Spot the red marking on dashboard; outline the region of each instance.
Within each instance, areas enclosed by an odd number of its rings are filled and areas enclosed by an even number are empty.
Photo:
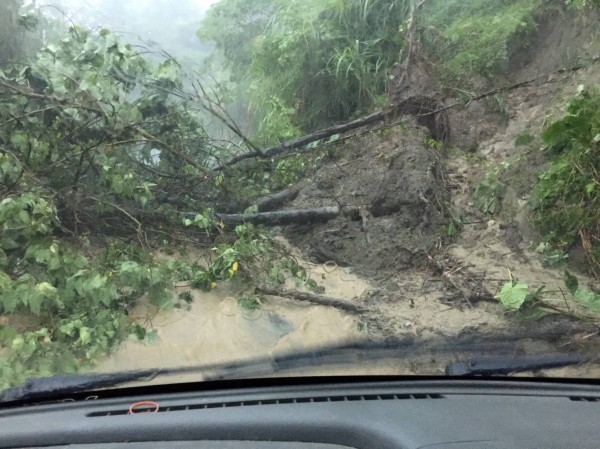
[[[159,410],[159,406],[156,402],[150,401],[143,401],[137,402],[132,404],[129,408],[128,414],[151,413],[157,413]]]

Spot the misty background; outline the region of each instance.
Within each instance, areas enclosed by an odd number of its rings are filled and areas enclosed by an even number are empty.
[[[51,0],[46,2],[33,0],[31,4],[37,4],[43,12],[59,20],[79,24],[93,28],[107,28],[123,37],[127,42],[144,46],[150,52],[164,59],[163,51],[177,60],[188,69],[198,70],[203,61],[212,52],[214,44],[200,41],[196,34],[200,24],[210,6],[219,0],[57,0]]]

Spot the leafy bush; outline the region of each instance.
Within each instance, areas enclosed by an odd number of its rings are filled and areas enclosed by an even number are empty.
[[[595,255],[596,242],[600,232],[600,87],[589,89],[580,86],[578,93],[569,103],[565,116],[548,127],[543,134],[543,140],[553,151],[548,169],[540,175],[533,197],[533,205],[535,212],[535,223],[546,236],[547,242],[560,249],[566,249],[580,237],[592,263],[596,264],[598,259]]]
[[[439,71],[448,78],[466,82],[476,73],[487,77],[506,71],[511,53],[523,47],[527,41],[525,37],[535,29],[535,16],[542,11],[543,0],[433,0],[425,4],[423,15],[423,41],[428,51],[440,64]]]

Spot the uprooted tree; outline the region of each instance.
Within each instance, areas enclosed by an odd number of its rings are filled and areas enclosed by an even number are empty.
[[[40,50],[34,63],[8,67],[0,75],[0,315],[27,316],[29,325],[0,328],[0,375],[3,386],[15,384],[27,377],[78,370],[132,332],[143,339],[147,331],[128,317],[127,310],[136,299],[145,294],[151,303],[163,308],[174,307],[173,281],[186,280],[194,287],[208,290],[234,276],[244,276],[253,281],[253,271],[268,273],[267,279],[257,279],[244,296],[249,307],[256,306],[257,294],[286,294],[292,298],[354,310],[348,303],[301,292],[285,292],[268,286],[281,284],[283,270],[312,286],[308,273],[284,251],[276,249],[246,218],[234,223],[214,211],[221,199],[230,197],[225,180],[231,174],[212,169],[231,156],[235,145],[212,140],[202,124],[207,117],[216,118],[253,151],[258,151],[240,132],[216,99],[210,98],[194,78],[186,78],[174,59],[154,65],[108,30],[95,33],[73,26],[60,41],[49,43]],[[215,247],[208,267],[178,259],[161,263],[152,254],[156,247],[177,249],[179,244],[189,242]],[[231,233],[223,221],[236,225]],[[281,201],[277,195],[263,204]],[[267,259],[258,257],[268,251],[273,255]],[[190,218],[182,212],[195,211]],[[214,235],[222,243],[215,246]]]
[[[20,330],[5,326],[0,333],[0,344],[4,348],[0,363],[2,386],[11,385],[29,376],[76,370],[133,331],[142,339],[147,331],[127,318],[127,307],[146,292],[150,301],[163,308],[173,307],[172,281],[184,278],[198,287],[209,289],[218,281],[235,275],[239,264],[266,249],[251,225],[240,226],[216,251],[208,269],[178,260],[163,264],[153,259],[151,249],[157,246],[176,247],[178,243],[207,241],[207,230],[217,228],[210,208],[222,193],[218,176],[208,170],[218,152],[227,156],[227,148],[217,147],[204,130],[203,120],[215,107],[194,82],[181,76],[179,65],[173,59],[154,65],[110,32],[102,29],[98,34],[73,26],[59,42],[50,43],[40,50],[34,63],[6,69],[0,73],[0,294],[0,313],[39,317],[35,323]],[[183,217],[180,210],[198,211],[191,220]],[[185,82],[191,93],[183,94]]]

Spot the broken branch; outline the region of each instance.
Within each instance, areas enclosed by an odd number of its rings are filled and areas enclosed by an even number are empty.
[[[295,290],[282,290],[266,285],[261,285],[256,288],[257,292],[267,295],[274,296],[284,297],[295,300],[304,301],[319,305],[334,307],[348,312],[360,314],[366,311],[365,309],[349,301],[339,299]]]

